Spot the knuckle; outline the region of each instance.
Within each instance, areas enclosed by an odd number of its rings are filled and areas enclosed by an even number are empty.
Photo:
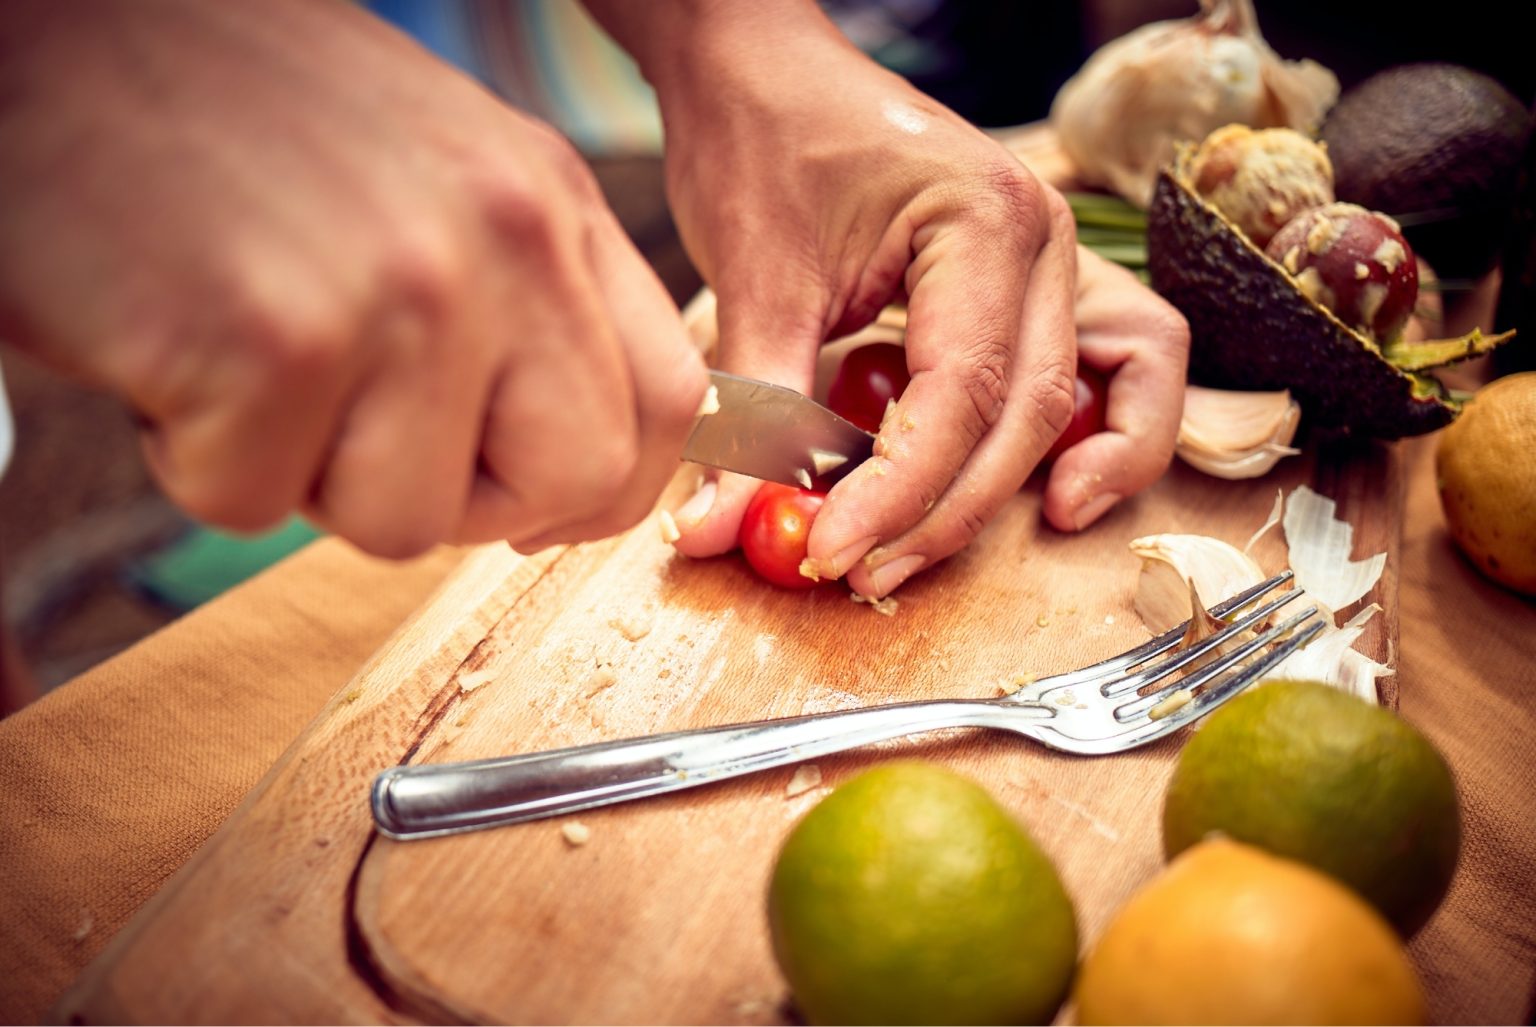
[[[1034,407],[1038,423],[1042,424],[1052,440],[1060,436],[1071,423],[1075,410],[1075,374],[1063,363],[1054,362],[1031,377],[1030,387],[1030,401]]]
[[[987,331],[985,340],[976,342],[967,353],[960,380],[963,389],[973,408],[977,438],[996,422],[1001,413],[1008,391],[1007,376],[1011,355],[999,331]]]
[[[446,321],[461,294],[467,271],[460,247],[442,234],[428,230],[401,231],[388,247],[380,272],[379,293],[391,303],[403,305],[430,324],[440,324]]]
[[[291,303],[274,303],[248,289],[235,295],[228,304],[223,329],[228,339],[234,340],[256,385],[276,388],[312,381],[336,368],[357,328],[355,316],[333,298],[314,293],[294,296]]]
[[[954,514],[954,525],[955,537],[951,540],[955,550],[962,548],[980,535],[989,522],[988,511],[967,506],[959,508]]]
[[[985,194],[988,199],[984,212],[989,226],[1023,227],[1028,235],[1035,235],[1050,217],[1048,206],[1049,196],[1053,191],[1044,189],[1032,173],[1017,161],[1000,159],[984,170],[983,177],[988,186]]]
[[[482,157],[470,173],[469,188],[482,218],[494,233],[506,240],[537,244],[551,242],[559,232],[561,211],[569,206],[551,202],[551,180],[570,198],[587,203],[601,202],[601,192],[591,168],[569,142],[548,126],[534,125],[541,142],[536,160],[513,154]]]

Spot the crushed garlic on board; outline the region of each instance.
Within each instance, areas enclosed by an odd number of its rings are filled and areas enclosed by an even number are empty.
[[[899,604],[895,598],[890,596],[880,599],[872,599],[853,591],[849,596],[853,602],[868,605],[878,613],[887,616],[894,616],[898,608]]]
[[[590,829],[585,825],[577,821],[563,823],[560,830],[566,843],[573,848],[583,846],[590,840],[591,834]]]
[[[786,787],[785,793],[786,797],[794,797],[818,787],[822,781],[822,776],[818,766],[814,764],[803,764],[798,766]]]

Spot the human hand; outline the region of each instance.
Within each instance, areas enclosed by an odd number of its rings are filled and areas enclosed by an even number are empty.
[[[1105,428],[1065,450],[1051,466],[1044,496],[1043,515],[1060,531],[1078,531],[1095,522],[1119,502],[1158,481],[1172,459],[1181,416],[1189,345],[1188,324],[1173,306],[1142,284],[1130,272],[1081,247],[1078,255],[1075,318],[1079,362],[1101,373],[1108,381]]]
[[[826,577],[844,576],[861,593],[878,597],[967,544],[1022,483],[1072,416],[1075,231],[1068,206],[992,139],[860,54],[809,4],[717,4],[669,27],[652,6],[644,33],[630,22],[648,15],[599,2],[598,15],[637,55],[660,95],[666,131],[669,191],[684,243],[718,296],[721,367],[810,392],[818,346],[868,323],[887,302],[904,301],[908,306],[907,357],[912,379],[866,465],[833,488],[809,537],[809,553]],[[734,546],[742,511],[757,483],[725,474],[678,511],[682,552],[705,556]],[[1097,498],[1079,489],[1058,500],[1082,506]]]
[[[586,164],[556,132],[508,109],[475,84],[352,4],[287,0],[253,4],[95,0],[65,6],[17,1],[0,13],[0,121],[7,143],[0,151],[0,326],[8,340],[58,369],[123,396],[144,419],[147,462],[168,495],[195,517],[235,529],[260,529],[296,508],[372,553],[406,557],[437,543],[507,539],[521,549],[610,534],[643,517],[672,473],[707,382],[670,299],[606,207]]]

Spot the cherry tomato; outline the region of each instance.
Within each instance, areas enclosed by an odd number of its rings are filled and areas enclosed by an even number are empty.
[[[740,528],[739,543],[748,561],[760,576],[773,584],[792,589],[806,589],[816,586],[816,581],[800,573],[800,565],[807,555],[807,542],[812,524],[826,497],[823,493],[765,481],[748,503]]]
[[[829,387],[828,406],[842,417],[869,432],[877,432],[889,400],[898,398],[910,381],[904,347],[891,343],[871,343],[852,349],[845,357]]]
[[[1069,425],[1044,456],[1042,463],[1051,463],[1067,449],[1093,434],[1103,431],[1106,425],[1107,384],[1102,375],[1088,368],[1079,366],[1075,386],[1074,413]]]

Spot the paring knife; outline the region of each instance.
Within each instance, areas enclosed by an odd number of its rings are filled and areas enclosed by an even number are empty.
[[[804,395],[789,388],[713,370],[709,376],[718,396],[718,411],[701,415],[684,449],[683,459],[770,481],[825,491],[871,456],[875,437]]]

